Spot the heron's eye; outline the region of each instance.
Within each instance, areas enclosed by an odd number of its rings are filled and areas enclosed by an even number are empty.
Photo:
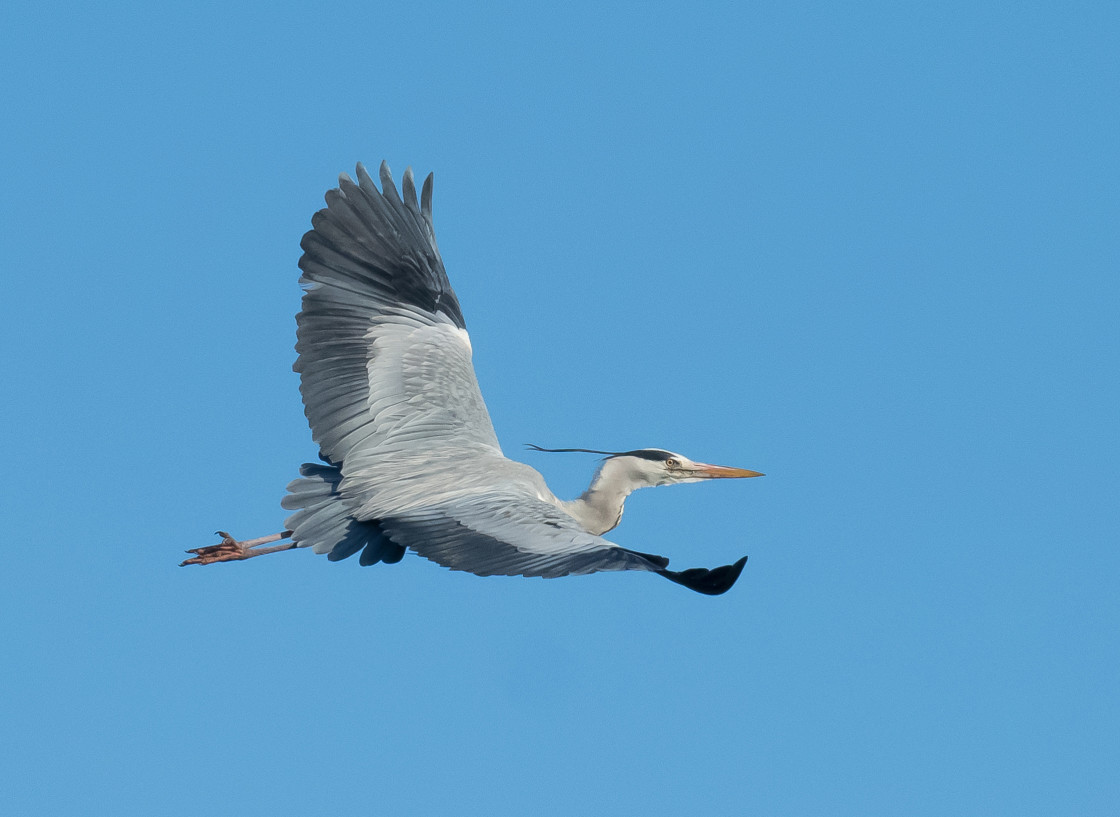
[[[666,467],[671,469],[680,468],[680,461],[675,458],[666,458],[665,463]]]

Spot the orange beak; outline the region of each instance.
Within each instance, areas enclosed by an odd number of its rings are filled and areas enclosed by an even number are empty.
[[[699,463],[695,463],[695,476],[705,478],[739,478],[760,477],[765,475],[756,471],[744,469]]]

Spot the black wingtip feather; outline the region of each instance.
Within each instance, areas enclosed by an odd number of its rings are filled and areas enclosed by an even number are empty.
[[[356,166],[356,174],[358,178],[359,187],[369,194],[375,194],[379,192],[376,186],[363,163],[358,162]]]
[[[411,166],[406,169],[402,178],[402,188],[405,205],[414,211],[418,211],[419,207],[417,201],[417,196],[413,172]]]
[[[434,173],[430,172],[424,181],[421,194],[421,211],[431,225],[432,220],[432,201],[434,178]]]
[[[733,564],[722,566],[714,569],[696,568],[680,571],[658,570],[658,574],[674,582],[700,593],[708,595],[719,595],[728,591],[735,583],[739,577],[747,561],[745,556]]]
[[[389,167],[386,161],[383,160],[379,169],[379,174],[382,185],[382,194],[384,198],[397,203],[401,202],[400,196],[398,192]]]

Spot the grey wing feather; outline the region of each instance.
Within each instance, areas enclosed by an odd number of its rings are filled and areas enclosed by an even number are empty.
[[[443,442],[468,442],[498,451],[498,443],[471,364],[471,350],[458,300],[450,285],[437,247],[431,219],[432,176],[425,180],[420,207],[411,170],[403,180],[404,199],[398,194],[387,165],[381,163],[381,191],[361,164],[357,165],[357,183],[342,174],[338,188],[326,194],[327,207],[312,217],[313,229],[302,238],[301,280],[306,292],[298,319],[296,371],[301,374],[301,391],[313,437],[329,460],[346,463],[350,454],[408,445],[423,435],[433,446]]]
[[[443,566],[480,575],[517,575],[549,578],[605,571],[636,570],[659,571],[669,563],[666,559],[628,550],[583,530],[574,520],[555,505],[514,492],[494,492],[462,497],[379,520],[379,525],[388,538]]]

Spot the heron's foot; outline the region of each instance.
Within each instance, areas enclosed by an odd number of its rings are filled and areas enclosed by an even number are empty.
[[[291,530],[256,539],[241,541],[236,540],[227,532],[219,531],[215,534],[223,538],[220,544],[185,551],[196,555],[180,563],[180,566],[195,564],[204,565],[218,562],[242,560],[269,553],[292,549],[297,545],[293,542],[272,547],[258,547],[267,544],[291,537]]]
[[[228,532],[218,531],[217,535],[222,537],[221,544],[192,549],[186,551],[197,555],[182,562],[180,566],[195,564],[202,565],[225,561],[241,560],[248,558],[247,549],[243,543],[236,541]]]

